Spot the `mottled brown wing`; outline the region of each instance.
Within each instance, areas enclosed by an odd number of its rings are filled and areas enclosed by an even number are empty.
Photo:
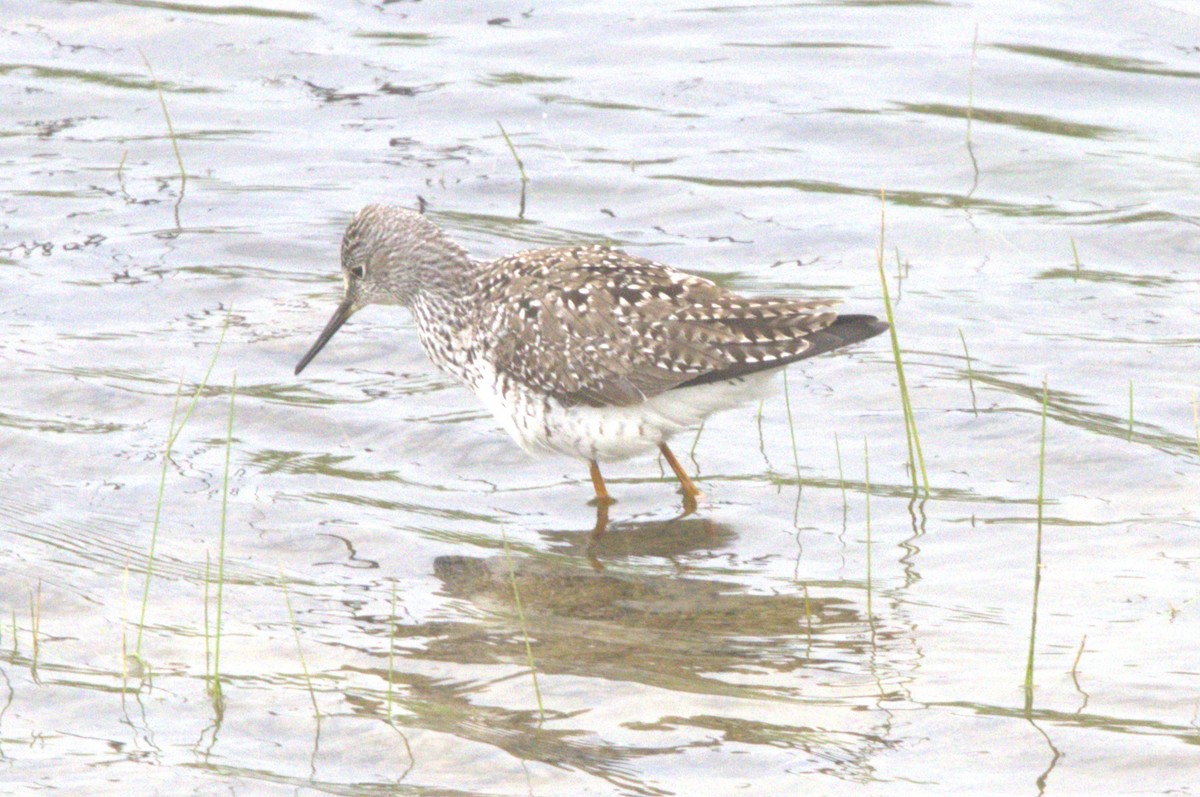
[[[786,364],[807,355],[814,345],[807,337],[835,323],[832,302],[742,297],[704,279],[617,250],[597,246],[532,251],[496,261],[482,287],[483,326],[492,333],[488,357],[501,372],[568,405],[633,405],[679,385],[716,381]],[[834,347],[823,341],[822,351]]]

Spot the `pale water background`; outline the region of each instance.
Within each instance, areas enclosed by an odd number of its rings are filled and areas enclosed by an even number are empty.
[[[0,11],[0,792],[91,794],[1197,794],[1200,790],[1200,470],[1192,401],[1200,385],[1200,6],[1193,2],[439,3],[14,2]],[[417,202],[480,258],[545,244],[605,240],[753,293],[839,296],[853,312],[884,312],[876,264],[882,187],[888,188],[886,264],[932,495],[914,504],[896,374],[886,338],[789,370],[795,456],[783,396],[717,417],[675,447],[710,499],[683,521],[670,472],[650,456],[607,468],[615,504],[609,533],[589,549],[591,485],[580,462],[527,459],[467,392],[426,363],[405,311],[376,307],[357,316],[302,376],[291,373],[340,294],[338,243],[348,217],[367,201]],[[177,383],[199,385],[231,308],[230,326],[208,386],[178,440],[169,466],[141,647],[153,684],[123,677],[123,637],[134,648],[163,454]],[[205,569],[217,563],[229,395],[237,376],[222,605],[223,715],[206,696]],[[1031,628],[1042,379],[1049,382],[1043,565],[1031,701],[1023,688]],[[160,79],[188,176],[184,194],[158,99],[140,49]],[[509,573],[512,562],[546,713],[540,720]],[[496,122],[507,129],[530,177],[522,219],[519,175]],[[280,578],[288,581],[303,666]]]

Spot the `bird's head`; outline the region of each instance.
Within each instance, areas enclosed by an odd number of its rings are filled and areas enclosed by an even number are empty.
[[[411,307],[414,300],[421,292],[443,285],[445,272],[459,263],[470,263],[467,253],[451,240],[432,222],[419,213],[399,207],[375,204],[366,206],[354,216],[344,234],[341,249],[341,262],[344,285],[343,299],[313,345],[296,366],[295,373],[299,374],[352,315],[369,304],[399,304]]]

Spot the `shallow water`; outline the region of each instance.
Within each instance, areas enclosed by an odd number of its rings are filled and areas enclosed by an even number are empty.
[[[1193,401],[1200,384],[1200,206],[1196,198],[1200,16],[1191,2],[1114,9],[1106,4],[979,3],[663,4],[635,12],[612,4],[195,4],[35,2],[4,18],[0,77],[0,368],[0,785],[102,795],[140,788],[178,793],[497,794],[950,793],[1194,793],[1200,778],[1200,579],[1196,578],[1200,456]],[[469,394],[427,364],[405,312],[389,307],[363,311],[298,379],[291,370],[333,310],[340,288],[338,241],[349,215],[370,200],[417,204],[481,258],[546,244],[604,240],[752,293],[841,297],[852,311],[883,313],[877,258],[881,188],[887,188],[885,262],[931,493],[914,502],[895,366],[886,338],[789,369],[795,451],[784,396],[716,417],[674,447],[710,498],[683,520],[670,471],[650,456],[610,467],[611,526],[596,542],[587,469],[575,461],[527,459]],[[1023,689],[1031,638],[1042,382],[1048,383],[1044,517],[1032,692]],[[213,371],[172,450],[156,542],[152,539],[162,462],[181,374],[185,400],[200,384],[228,319]],[[227,504],[219,663],[226,705],[216,712],[208,695],[223,502]],[[161,84],[188,176],[184,187],[143,51]],[[151,545],[155,549],[140,647],[149,682],[132,673]],[[497,122],[508,132],[530,178],[522,206],[521,179]],[[227,424],[237,374],[228,490],[224,488]]]

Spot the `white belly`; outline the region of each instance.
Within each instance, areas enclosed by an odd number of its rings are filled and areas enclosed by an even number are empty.
[[[697,426],[710,414],[767,395],[776,369],[729,381],[667,391],[637,405],[622,407],[564,406],[556,400],[533,393],[523,386],[508,379],[497,380],[491,373],[470,386],[519,445],[530,454],[557,453],[583,459],[603,461],[620,460],[648,451],[681,430]]]

